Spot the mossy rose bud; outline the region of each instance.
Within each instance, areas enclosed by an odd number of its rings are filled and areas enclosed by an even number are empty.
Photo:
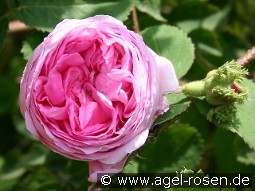
[[[248,73],[246,69],[243,68],[243,66],[234,61],[226,63],[222,66],[215,70],[210,71],[207,75],[205,79],[188,83],[182,86],[182,92],[188,96],[198,97],[205,96],[208,103],[212,105],[222,105],[236,102],[237,103],[242,103],[248,96],[249,92],[248,88],[241,86],[245,75]]]

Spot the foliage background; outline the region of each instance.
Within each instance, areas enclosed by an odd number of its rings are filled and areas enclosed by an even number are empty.
[[[173,62],[176,72],[182,83],[204,78],[207,72],[218,67],[226,62],[239,57],[255,44],[255,0],[249,0],[149,0],[61,0],[0,0],[0,44],[1,48],[0,57],[0,191],[14,190],[19,191],[35,191],[66,190],[71,191],[86,190],[91,183],[87,183],[88,170],[87,163],[67,159],[49,150],[26,131],[24,121],[20,114],[18,102],[19,81],[26,63],[30,56],[32,51],[54,27],[58,22],[65,18],[84,18],[98,14],[109,14],[123,21],[129,29],[133,30],[132,5],[136,6],[140,31],[146,43],[159,54],[168,58]],[[249,101],[238,115],[244,128],[235,130],[228,128],[228,126],[218,127],[213,123],[209,122],[203,112],[206,106],[198,100],[191,100],[182,95],[176,96],[169,95],[169,100],[172,104],[171,112],[155,121],[153,133],[147,144],[137,152],[144,158],[133,157],[129,165],[125,167],[124,172],[174,172],[183,170],[183,167],[196,171],[201,169],[205,172],[246,172],[255,174],[255,138],[254,83],[246,82],[252,91]],[[8,30],[8,23],[19,20],[31,27],[18,30]],[[248,66],[250,73],[249,78],[253,79],[254,63]],[[160,127],[162,133],[155,134]]]

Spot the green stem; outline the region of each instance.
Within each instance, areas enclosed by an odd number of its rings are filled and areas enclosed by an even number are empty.
[[[197,97],[201,96],[205,96],[205,81],[203,80],[199,81],[197,81],[191,82],[186,84],[181,87],[183,93],[189,96]]]

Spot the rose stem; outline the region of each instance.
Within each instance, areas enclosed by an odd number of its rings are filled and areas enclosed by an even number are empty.
[[[250,49],[242,56],[237,60],[238,63],[244,66],[250,64],[255,58],[255,46]]]
[[[139,33],[140,29],[139,31],[139,24],[137,16],[136,8],[134,4],[132,7],[132,16],[134,27],[134,31],[137,33]]]

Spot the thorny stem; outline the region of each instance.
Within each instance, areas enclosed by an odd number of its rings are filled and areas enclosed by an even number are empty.
[[[255,58],[255,46],[250,49],[242,56],[237,60],[238,63],[244,66],[250,64]]]
[[[139,24],[137,16],[136,8],[134,4],[132,7],[132,17],[134,26],[134,30],[137,34],[138,33],[140,32],[139,28]]]

